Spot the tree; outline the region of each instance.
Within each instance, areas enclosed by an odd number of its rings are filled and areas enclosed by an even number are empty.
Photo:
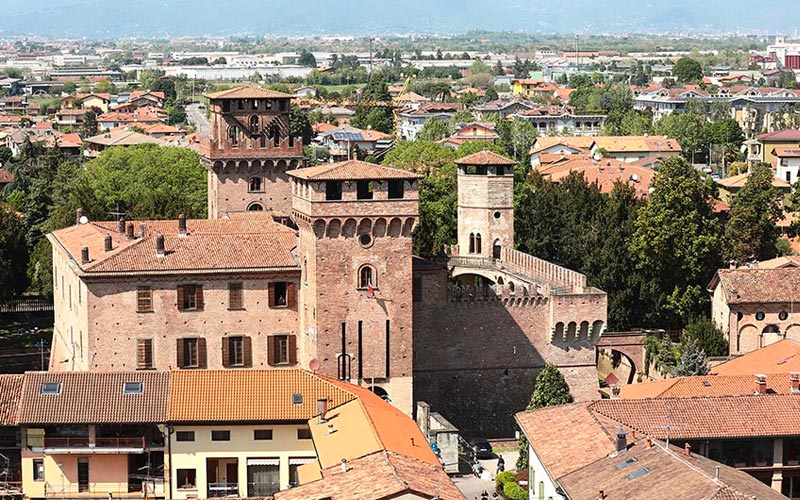
[[[678,141],[683,151],[683,155],[693,163],[695,162],[697,154],[703,152],[707,144],[707,140],[705,136],[705,116],[697,113],[685,112],[686,113],[671,114],[664,117],[655,124],[653,132],[657,135],[665,135]]]
[[[754,167],[741,190],[733,196],[728,222],[725,229],[726,258],[740,264],[753,260],[765,260],[777,256],[776,244],[780,234],[776,224],[782,215],[781,194],[772,184],[774,177],[771,167],[765,163]]]
[[[351,120],[351,124],[355,127],[363,129],[371,129],[390,134],[394,128],[392,109],[387,106],[360,106]]]
[[[388,86],[382,72],[376,71],[370,78],[369,82],[363,87],[361,95],[361,101],[366,101],[367,103],[388,102],[392,99],[388,90]]]
[[[487,88],[486,93],[484,99],[484,101],[488,102],[496,100],[499,98],[496,88],[492,85]]]
[[[705,316],[698,316],[691,321],[684,329],[681,340],[684,345],[690,341],[694,341],[701,350],[705,352],[708,356],[724,356],[729,354],[729,346],[721,330],[715,326],[712,320]]]
[[[186,110],[184,105],[180,102],[175,102],[175,103],[166,107],[168,118],[168,123],[172,125],[179,124],[185,122],[187,118]]]
[[[688,376],[707,375],[710,371],[706,354],[694,339],[688,339],[682,346],[680,358],[673,372],[675,376]]]
[[[317,66],[317,62],[314,55],[310,52],[305,49],[302,49],[299,56],[298,60],[298,64],[309,67],[313,68]]]
[[[98,133],[98,128],[97,115],[96,111],[91,109],[86,111],[84,122],[81,128],[81,134],[83,138],[92,137]]]
[[[702,66],[698,61],[688,56],[683,56],[673,65],[672,74],[680,83],[687,83],[701,80],[703,76]]]
[[[630,243],[630,249],[637,262],[637,268],[645,284],[641,292],[641,299],[649,310],[643,326],[678,327],[685,323],[694,315],[701,313],[708,299],[705,289],[711,271],[721,266],[721,234],[718,219],[711,206],[712,188],[687,161],[679,157],[672,157],[663,162],[651,185],[653,189],[648,203],[639,210],[635,224],[636,229]]]
[[[289,118],[290,132],[292,136],[301,137],[304,145],[310,145],[313,134],[313,131],[310,119],[308,113],[300,108],[298,105],[293,103],[290,108]]]
[[[547,364],[536,377],[534,390],[529,403],[526,409],[531,410],[571,403],[574,401],[567,384],[563,376],[555,365]],[[519,440],[519,450],[520,454],[516,466],[517,470],[527,470],[528,466],[528,441],[523,433]]]
[[[450,136],[453,132],[453,131],[448,121],[438,119],[434,117],[431,117],[426,120],[416,138],[417,140],[430,141],[438,141]]]

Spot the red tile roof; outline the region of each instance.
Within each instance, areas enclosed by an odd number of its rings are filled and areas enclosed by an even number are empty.
[[[650,382],[628,385],[621,387],[620,398],[627,399],[705,397],[748,395],[753,394],[756,388],[754,374],[764,374],[758,366],[754,366],[751,374],[729,375],[714,375],[670,378],[662,381]],[[791,394],[791,386],[788,372],[767,375],[767,392],[771,394]]]
[[[146,221],[146,236],[129,239],[117,230],[118,222],[94,222],[72,226],[51,233],[50,238],[66,251],[78,267],[87,274],[198,272],[209,271],[280,269],[298,269],[298,265],[291,252],[298,242],[294,231],[267,218],[254,218],[206,220],[187,220],[187,237],[178,236],[178,221]],[[166,252],[164,256],[156,256],[156,237],[158,233],[164,235]],[[85,264],[81,262],[81,249],[84,245],[88,247],[91,261]],[[112,236],[112,249],[109,253],[105,251],[104,242],[106,234]],[[140,223],[133,221],[135,234],[140,235]]]
[[[793,267],[771,269],[753,268],[725,269],[719,269],[709,285],[709,289],[713,290],[720,284],[728,304],[761,303],[771,303],[782,304],[796,302],[800,302],[800,268]]]
[[[250,99],[273,98],[292,98],[292,95],[259,87],[248,85],[203,95],[209,99]]]
[[[15,426],[17,423],[17,415],[21,397],[24,377],[23,375],[0,375],[0,426]]]
[[[328,180],[358,180],[381,179],[418,179],[419,175],[403,170],[391,168],[371,163],[355,160],[345,161],[298,169],[290,171],[289,175],[296,178],[307,180],[321,181]]]
[[[772,152],[776,157],[781,158],[800,158],[800,148],[774,148]]]
[[[164,423],[167,418],[167,400],[170,375],[166,372],[140,372],[129,372],[102,373],[98,372],[30,372],[25,374],[18,420],[20,424],[79,424],[102,423]],[[138,381],[143,383],[143,392],[139,394],[123,394],[123,382]],[[42,394],[43,383],[61,383],[61,394]]]
[[[747,172],[744,173],[716,180],[716,183],[727,188],[740,188],[744,186],[751,173]],[[792,185],[783,179],[777,177],[773,177],[772,182],[773,187],[785,189],[790,189]]]
[[[300,369],[277,369],[263,370],[251,369],[247,370],[191,370],[171,372],[171,379],[169,395],[169,420],[176,422],[254,422],[277,421],[307,421],[317,414],[317,399],[328,398],[331,407],[356,399],[357,395],[338,384],[334,384],[328,379]],[[302,395],[302,404],[294,404],[293,397],[296,393]]]
[[[757,373],[767,375],[768,383],[770,379],[769,374],[783,374],[793,372],[800,372],[800,344],[790,339],[784,339],[777,342],[717,365],[711,369],[711,373],[720,376],[752,376]]]
[[[515,165],[514,161],[488,150],[483,150],[456,160],[455,163],[461,165],[481,165],[492,166]]]
[[[572,155],[572,157],[568,156],[566,161],[559,161],[537,169],[542,175],[554,182],[561,182],[573,172],[582,173],[588,184],[596,184],[601,192],[609,194],[613,189],[615,184],[621,181],[629,184],[634,188],[638,197],[647,197],[656,171],[654,170],[610,158],[604,158],[598,161],[583,155]]]
[[[322,471],[323,478],[303,485],[276,493],[275,500],[377,500],[404,497],[408,495],[421,496],[425,498],[438,498],[442,500],[467,500],[438,464],[434,465],[391,452],[381,451],[346,463],[345,471],[338,465]]]
[[[800,130],[786,129],[777,131],[760,135],[756,137],[759,141],[766,142],[800,142]]]

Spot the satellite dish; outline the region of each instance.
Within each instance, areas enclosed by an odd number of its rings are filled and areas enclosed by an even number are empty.
[[[313,373],[320,369],[321,364],[319,360],[315,358],[310,361],[309,366]]]
[[[79,219],[79,223],[83,225],[83,224],[87,224],[89,221],[89,219],[85,216],[81,216]]]

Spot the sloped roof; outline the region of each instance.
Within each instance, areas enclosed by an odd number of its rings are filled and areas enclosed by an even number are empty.
[[[110,131],[85,139],[86,142],[109,147],[112,146],[124,146],[144,144],[155,144],[164,145],[165,143],[159,139],[131,130],[120,129],[118,130]]]
[[[718,283],[722,285],[727,304],[758,303],[787,303],[800,301],[800,268],[794,267],[786,267],[782,268],[753,268],[719,269],[711,283],[709,288],[714,289]]]
[[[298,265],[291,252],[297,243],[296,232],[265,217],[252,217],[239,219],[187,220],[187,237],[178,236],[178,221],[144,221],[146,232],[144,239],[140,234],[141,222],[133,222],[136,238],[128,239],[125,234],[118,232],[118,222],[105,221],[74,225],[51,233],[50,238],[58,243],[68,254],[79,268],[87,274],[114,273],[158,273],[227,270],[251,270],[272,268],[295,269]],[[166,253],[161,257],[156,255],[156,237],[158,233],[164,235]],[[81,263],[81,249],[84,245],[89,248],[90,262]],[[112,239],[112,251],[105,252],[105,235],[110,235]]]
[[[769,375],[794,372],[800,371],[800,344],[790,339],[784,339],[774,343],[717,365],[711,369],[711,373],[720,376],[752,376],[757,373],[767,375],[768,384],[770,379]]]
[[[634,187],[638,197],[648,197],[651,184],[656,172],[653,170],[610,158],[605,158],[598,161],[584,155],[569,155],[566,160],[548,164],[537,169],[542,174],[554,182],[560,182],[574,172],[582,173],[588,184],[596,184],[603,193],[611,193],[616,182],[627,183]]]
[[[800,130],[786,129],[759,135],[755,138],[762,142],[800,142]]]
[[[750,174],[748,171],[744,173],[716,180],[716,183],[727,188],[740,188],[744,186]],[[773,176],[772,182],[772,186],[777,188],[788,189],[792,185],[783,179]]]
[[[681,146],[676,140],[662,136],[598,136],[593,138],[598,148],[603,149],[611,153],[638,152],[682,152]]]
[[[205,97],[209,99],[250,99],[273,98],[292,98],[292,95],[263,88],[248,85],[212,93],[204,94]]]
[[[305,421],[311,419],[317,412],[317,399],[328,398],[329,405],[338,406],[357,398],[354,393],[322,377],[301,369],[275,369],[263,370],[251,369],[247,370],[189,370],[172,372],[169,396],[169,420],[176,422],[226,422]],[[293,394],[302,394],[302,404],[293,404]]]
[[[298,169],[288,172],[290,176],[301,179],[318,181],[333,180],[359,180],[382,179],[418,179],[418,175],[404,170],[396,169],[357,160],[348,160],[346,161],[333,163]]]
[[[783,158],[800,158],[800,148],[774,148],[772,152],[776,157]]]
[[[164,423],[167,418],[167,400],[169,384],[169,372],[148,372],[138,371],[109,373],[95,372],[30,372],[25,374],[18,420],[20,424],[79,424],[102,423]],[[136,381],[143,383],[143,392],[139,394],[123,394],[123,382]],[[43,383],[61,383],[61,394],[42,394]]]
[[[275,500],[372,500],[394,498],[405,493],[418,494],[427,497],[435,496],[443,500],[467,500],[439,466],[434,465],[391,452],[380,451],[348,462],[344,473],[340,465],[334,466],[322,471],[322,479],[276,493]]]
[[[489,166],[506,165],[515,165],[514,161],[488,150],[483,150],[461,158],[456,160],[455,163],[461,165],[485,165]]]
[[[729,375],[718,375],[679,377],[657,381],[621,386],[620,397],[626,399],[667,398],[678,397],[707,397],[748,395],[753,394],[755,390],[754,373],[764,374],[758,366],[754,366],[751,374]],[[771,394],[791,394],[791,386],[788,372],[767,375],[767,392]]]
[[[14,426],[17,422],[17,415],[21,397],[23,384],[24,375],[0,375],[0,426]]]

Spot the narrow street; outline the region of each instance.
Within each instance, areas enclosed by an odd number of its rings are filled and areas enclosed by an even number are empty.
[[[201,103],[193,103],[186,106],[187,118],[189,122],[195,124],[197,132],[203,136],[206,137],[210,135],[210,123],[205,114],[205,109],[200,108]]]

